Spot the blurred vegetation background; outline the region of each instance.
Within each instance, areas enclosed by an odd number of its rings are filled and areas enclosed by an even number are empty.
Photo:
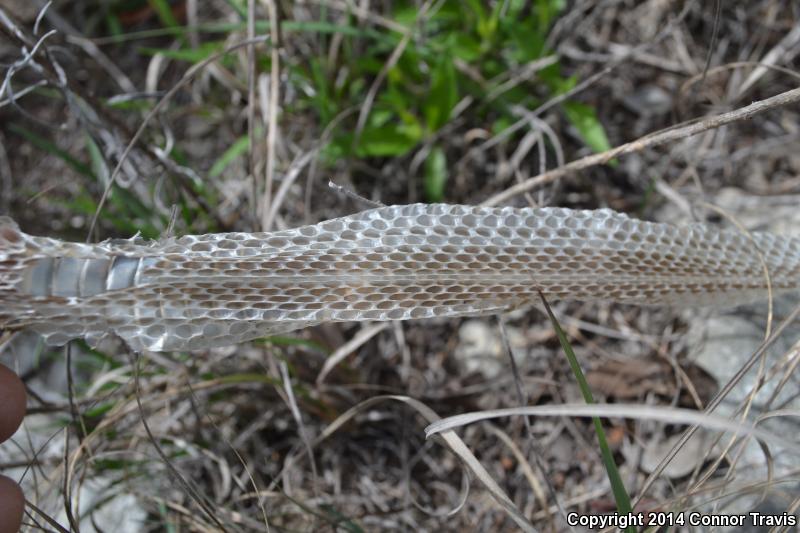
[[[266,164],[267,141],[275,146],[273,165],[278,180],[287,175],[302,178],[295,189],[306,188],[304,200],[320,189],[323,204],[336,204],[325,190],[328,177],[380,202],[476,202],[503,184],[493,183],[496,162],[487,159],[480,144],[506,132],[503,149],[509,149],[524,136],[519,123],[536,108],[574,88],[579,75],[566,72],[547,35],[567,5],[561,1],[387,3],[364,12],[347,4],[277,4],[278,82],[269,81],[274,62],[267,43],[258,45],[251,65],[246,46],[226,53],[226,49],[247,38],[248,4],[236,1],[203,3],[190,18],[185,3],[156,0],[148,2],[66,2],[47,11],[58,20],[54,34],[10,34],[4,51],[12,56],[44,37],[42,45],[65,41],[42,71],[21,56],[8,72],[4,132],[9,148],[18,142],[62,169],[45,184],[39,180],[10,194],[6,203],[50,191],[38,201],[56,204],[73,229],[96,212],[115,166],[142,118],[190,67],[209,62],[157,112],[110,188],[107,207],[98,211],[105,226],[120,236],[139,232],[154,238],[165,228],[168,205],[180,206],[181,231],[204,232],[253,225],[246,215],[259,211],[256,194],[264,194],[264,185],[254,187]],[[609,140],[592,104],[567,98],[557,104],[559,124],[547,131],[557,146],[542,146],[522,168],[515,160],[512,171],[530,174],[562,156],[564,140],[554,138],[556,130],[569,129],[574,148],[609,149]],[[267,140],[270,90],[278,89],[275,138]],[[252,33],[272,37],[261,3]],[[12,2],[27,22],[39,12],[30,3]],[[25,172],[25,162],[14,156],[12,172],[15,177]]]

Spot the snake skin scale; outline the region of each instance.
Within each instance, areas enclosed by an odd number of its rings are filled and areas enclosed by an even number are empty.
[[[796,289],[800,278],[800,239],[753,232],[752,236],[699,224],[680,226],[636,220],[610,210],[581,211],[559,208],[494,208],[419,204],[385,207],[290,230],[267,233],[224,233],[146,241],[139,239],[82,244],[26,235],[9,218],[0,218],[0,329],[31,329],[43,335],[49,344],[60,345],[74,338],[84,338],[92,345],[114,332],[136,350],[187,350],[229,345],[329,321],[378,321],[493,314],[537,301],[539,289],[551,299],[602,300],[640,304],[729,305],[766,297],[766,279],[756,246],[766,261],[775,291]]]

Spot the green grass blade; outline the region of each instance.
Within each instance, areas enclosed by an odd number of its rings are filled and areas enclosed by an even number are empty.
[[[246,135],[240,137],[217,159],[209,170],[208,175],[210,178],[214,179],[220,176],[229,165],[237,158],[246,154],[249,150],[249,137]],[[255,133],[256,137],[260,137],[261,133],[258,129]]]
[[[77,172],[89,178],[96,179],[90,166],[84,162],[77,159],[51,141],[42,137],[30,130],[11,122],[8,126],[9,131],[21,136],[33,145],[43,151],[51,154],[61,159],[70,167]]]
[[[186,47],[177,49],[157,48],[144,47],[138,48],[139,52],[146,55],[153,56],[160,54],[169,59],[186,62],[194,64],[204,61],[210,56],[223,50],[225,43],[221,41],[205,42],[196,48],[190,48]],[[232,58],[228,58],[227,62],[232,63]]]
[[[563,109],[569,121],[577,130],[579,134],[586,144],[594,151],[599,153],[611,149],[611,145],[604,128],[597,116],[596,111],[590,106],[577,102],[564,102]]]
[[[172,9],[166,0],[149,0],[150,6],[155,10],[160,21],[165,27],[178,27],[180,25],[172,12]]]
[[[173,36],[181,37],[192,31],[204,34],[228,34],[246,29],[246,22],[216,22],[201,24],[195,26],[179,25],[122,33],[113,32],[110,36],[97,38],[98,44],[106,44]],[[339,34],[356,38],[363,38],[386,43],[396,43],[399,37],[395,30],[388,28],[386,33],[350,25],[343,25],[325,22],[305,21],[283,21],[280,26],[281,31],[287,33]],[[268,21],[255,21],[255,29],[257,33],[268,33],[270,30]]]
[[[90,158],[92,174],[103,183],[105,183],[109,180],[110,176],[102,151],[100,148],[89,134],[84,134],[86,148]]]
[[[444,199],[446,186],[448,175],[447,159],[444,151],[441,147],[437,146],[432,149],[425,162],[424,167],[424,188],[426,200],[430,202],[440,202]]]
[[[592,417],[604,465],[606,469],[619,514],[628,514],[632,511],[630,497],[623,483],[607,441],[600,418]],[[540,296],[550,320],[553,325],[562,348],[566,355],[571,368],[586,403],[591,404],[595,403],[593,396],[573,350],[565,334],[543,294],[540,291]],[[630,527],[625,530],[629,533],[636,533],[636,527]]]

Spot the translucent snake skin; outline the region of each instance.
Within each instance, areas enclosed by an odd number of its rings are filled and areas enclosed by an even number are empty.
[[[313,225],[268,233],[224,233],[146,241],[138,238],[87,245],[25,235],[9,218],[0,218],[0,328],[14,330],[29,328],[43,335],[48,343],[58,345],[82,336],[93,346],[111,332],[121,336],[134,350],[186,350],[228,345],[329,321],[394,320],[493,314],[537,301],[539,290],[552,299],[603,300],[641,304],[729,305],[766,297],[763,256],[775,291],[796,289],[800,280],[800,239],[761,233],[746,234],[699,224],[680,226],[636,220],[610,210],[581,211],[559,208],[494,208],[417,204],[379,208]]]

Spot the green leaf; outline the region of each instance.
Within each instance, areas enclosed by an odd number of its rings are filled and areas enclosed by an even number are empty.
[[[538,59],[545,55],[545,35],[539,31],[531,18],[525,18],[521,19],[504,21],[504,28],[510,37],[508,44],[507,42],[508,49],[513,58],[521,64],[533,61]]]
[[[241,16],[242,22],[215,22],[200,24],[191,28],[183,25],[171,27],[164,27],[123,33],[118,19],[114,22],[108,22],[112,35],[119,38],[114,41],[121,42],[169,36],[184,37],[190,30],[204,34],[228,34],[246,31],[246,9]],[[308,33],[331,34],[341,33],[346,36],[369,40],[383,43],[395,46],[401,36],[394,28],[389,28],[382,32],[371,29],[313,21],[282,21],[280,27],[280,31],[286,33]],[[269,33],[270,27],[268,20],[255,20],[255,32],[259,34]]]
[[[465,33],[456,33],[453,38],[452,52],[455,57],[467,62],[470,62],[478,59],[482,52],[480,44],[473,36]]]
[[[309,59],[309,67],[311,78],[315,91],[309,99],[315,106],[323,124],[328,124],[338,112],[336,104],[329,91],[329,84],[325,70],[325,65],[323,60],[313,57]]]
[[[352,533],[364,533],[364,531],[353,519],[346,516],[339,511],[334,506],[327,504],[320,505],[321,510],[329,515],[327,518],[332,525],[336,525],[331,529],[336,530],[340,528]]]
[[[504,115],[499,117],[493,122],[490,130],[493,135],[498,135],[513,124],[513,120],[508,116]]]
[[[85,134],[86,147],[90,157],[92,171],[94,175],[99,178],[102,183],[107,183],[110,177],[110,173],[104,157],[101,150],[89,134]]]
[[[431,75],[431,86],[424,107],[424,114],[428,131],[433,133],[446,124],[450,117],[452,111],[458,100],[458,92],[455,69],[451,54],[442,54]]]
[[[299,33],[302,32],[318,34],[341,34],[345,36],[357,38],[367,38],[379,41],[390,43],[394,42],[393,38],[384,33],[367,28],[362,28],[350,25],[335,24],[323,21],[282,21],[280,26],[282,31],[287,32]],[[269,31],[268,25],[264,30]]]
[[[102,472],[110,470],[124,470],[141,466],[142,461],[138,461],[126,459],[97,458],[92,463],[92,467],[99,472]]]
[[[427,201],[432,202],[441,202],[444,197],[444,191],[448,176],[447,162],[444,150],[437,146],[432,149],[427,158],[424,165],[424,190]]]
[[[118,37],[123,35],[124,31],[123,27],[119,19],[116,15],[112,13],[108,13],[106,16],[106,22],[109,32],[113,36]]]
[[[491,18],[484,9],[483,2],[476,0],[467,0],[466,4],[468,5],[471,11],[475,16],[477,20],[476,21],[475,29],[478,35],[485,41],[490,39],[491,35]]]
[[[102,366],[108,366],[115,369],[123,365],[113,357],[101,351],[91,347],[82,339],[75,339],[73,342],[80,347],[83,352],[89,356],[93,357],[97,363],[96,367],[99,368]]]
[[[52,154],[58,157],[77,172],[87,177],[94,179],[94,175],[89,165],[76,159],[66,151],[60,148],[54,143],[23,127],[13,123],[8,125],[9,130],[21,136],[38,148],[44,151]]]
[[[485,36],[487,41],[492,41],[496,33],[499,26],[501,11],[503,7],[503,2],[496,2],[493,10],[491,15],[488,20],[486,25]]]
[[[368,124],[370,128],[380,128],[390,123],[395,117],[391,110],[376,107],[370,114],[368,120]]]
[[[412,3],[398,2],[398,6],[393,13],[393,21],[409,28],[413,27],[417,20],[419,15],[419,9],[414,5]]]
[[[530,0],[507,0],[507,18],[513,18],[519,16],[521,11],[526,7]]]
[[[539,27],[541,32],[546,32],[554,18],[567,6],[565,0],[535,0],[535,9],[538,17]]]
[[[152,108],[153,104],[148,98],[121,100],[117,100],[110,98],[103,100],[103,103],[110,108],[122,111],[127,111],[140,112],[144,114]]]
[[[297,337],[275,335],[254,340],[253,342],[257,344],[269,344],[277,346],[301,346],[313,351],[321,352],[325,354],[330,354],[330,350],[320,343],[316,341]]]
[[[179,23],[173,14],[169,3],[165,0],[149,0],[148,2],[156,12],[161,23],[167,27],[175,27],[179,26]]]
[[[208,175],[211,178],[218,178],[230,164],[237,158],[249,151],[249,138],[247,135],[243,135],[236,140],[214,163],[209,170]],[[260,136],[260,131],[256,130],[256,136]]]
[[[395,81],[389,81],[386,90],[380,95],[380,103],[385,105],[388,108],[376,109],[370,116],[370,125],[374,127],[383,126],[392,119],[399,118],[405,125],[420,129],[419,120],[414,113],[417,103],[413,95],[407,90],[407,86]]]
[[[139,52],[144,54],[153,56],[157,54],[160,54],[169,59],[188,62],[192,64],[198,63],[206,59],[212,55],[224,49],[225,43],[221,41],[205,42],[200,45],[195,49],[191,48],[183,48],[175,50],[143,47],[139,48]],[[223,62],[232,60],[223,58]]]
[[[619,514],[628,514],[632,511],[630,498],[617,468],[599,417],[592,417],[603,462],[610,482]],[[586,403],[591,404],[595,403],[593,396],[569,341],[543,294],[540,292],[541,299],[574,375]],[[636,533],[636,527],[630,527],[626,529],[626,533]]]
[[[116,404],[112,402],[108,402],[99,405],[88,409],[82,415],[89,418],[99,417],[105,414],[111,410]]]
[[[569,121],[577,130],[582,139],[590,148],[596,152],[602,152],[610,149],[611,147],[604,129],[597,117],[596,113],[592,107],[576,102],[564,102],[563,108]]]
[[[412,125],[404,125],[386,124],[388,125],[372,128],[365,128],[360,138],[355,151],[357,156],[361,157],[378,156],[397,156],[405,154],[417,145],[423,135],[418,125],[415,129]]]

